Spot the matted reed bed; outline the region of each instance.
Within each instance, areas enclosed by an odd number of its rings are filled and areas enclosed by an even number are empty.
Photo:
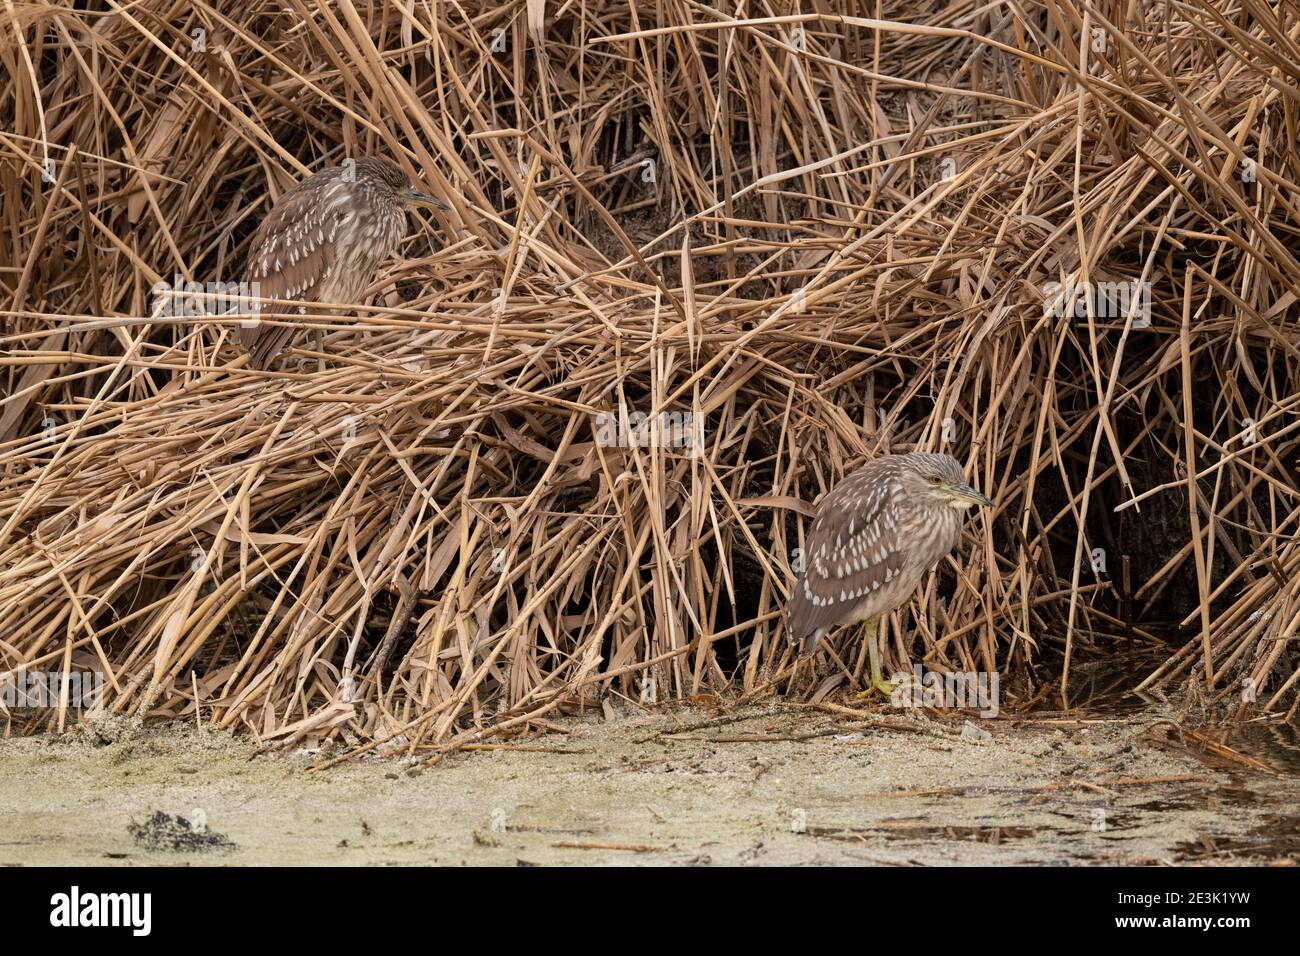
[[[915,448],[951,450],[996,503],[889,628],[891,665],[1002,672],[1004,707],[1078,703],[1099,666],[1153,692],[1187,691],[1241,713],[1295,713],[1300,605],[1297,483],[1300,16],[1292,0],[1194,0],[1166,3],[557,3],[123,3],[3,5],[0,263],[5,325],[0,361],[0,670],[102,671],[102,710],[245,728],[272,742],[369,741],[447,747],[483,727],[503,733],[615,694],[645,702],[776,693],[821,697],[858,687],[864,661],[857,634],[842,634],[818,674],[791,665],[782,608],[817,497],[868,455]],[[455,211],[419,217],[364,308],[269,317],[324,329],[323,355],[305,328],[272,372],[250,371],[231,316],[161,316],[150,293],[157,282],[239,280],[248,238],[274,197],[309,172],[366,153],[392,156]],[[665,412],[695,416],[699,446],[600,425]],[[68,726],[82,715],[64,705],[9,715],[13,732]],[[1133,309],[1104,296],[1060,297],[1059,288],[1130,288]]]

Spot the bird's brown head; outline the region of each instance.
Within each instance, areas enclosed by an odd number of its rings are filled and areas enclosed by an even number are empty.
[[[906,459],[902,478],[904,485],[913,498],[932,507],[946,506],[964,510],[974,505],[991,506],[993,502],[965,481],[961,464],[950,455],[941,453],[925,453],[915,452],[900,457]]]
[[[446,211],[450,209],[449,205],[428,194],[414,189],[404,171],[394,162],[384,157],[366,157],[356,161],[356,174],[358,182],[365,182],[372,187],[387,191],[401,204],[413,206],[423,206]]]

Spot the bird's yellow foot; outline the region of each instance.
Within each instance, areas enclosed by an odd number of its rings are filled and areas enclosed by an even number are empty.
[[[887,680],[882,677],[878,677],[873,679],[871,686],[866,690],[856,695],[854,700],[862,700],[868,697],[873,693],[878,691],[886,697],[892,697],[893,691],[903,682],[894,682]]]

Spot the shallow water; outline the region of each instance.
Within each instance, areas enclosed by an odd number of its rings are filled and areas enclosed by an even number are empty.
[[[1091,717],[1120,717],[1159,712],[1162,705],[1159,698],[1130,690],[1142,675],[1152,672],[1168,658],[1168,648],[1160,648],[1116,655],[1078,667],[1071,681],[1071,701],[1077,705],[1077,711]],[[1254,758],[1279,773],[1300,775],[1300,726],[1278,720],[1257,721],[1198,728],[1215,740],[1248,757]],[[1060,700],[1052,698],[1035,708],[1037,713],[1049,712]]]
[[[1300,728],[1293,724],[1279,723],[1264,724],[1248,724],[1228,734],[1225,742],[1234,749],[1253,757],[1288,775],[1300,775]]]

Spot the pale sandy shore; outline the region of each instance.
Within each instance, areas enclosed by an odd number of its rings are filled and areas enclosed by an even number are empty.
[[[514,742],[539,749],[460,752],[421,772],[395,759],[361,759],[318,774],[305,773],[317,755],[259,756],[251,739],[174,727],[115,727],[104,734],[0,740],[0,863],[13,865],[266,864],[348,865],[765,864],[1160,864],[1295,862],[1300,856],[1296,778],[1213,764],[1159,746],[1148,731],[1161,714],[1133,714],[1100,722],[980,721],[989,739],[962,739],[960,725],[882,714],[891,727],[865,725],[850,718],[767,705],[722,723],[703,710],[677,710],[667,715],[632,712],[569,721],[565,733]],[[127,830],[156,811],[206,818],[207,828],[232,840],[235,848],[188,852],[145,849]]]

